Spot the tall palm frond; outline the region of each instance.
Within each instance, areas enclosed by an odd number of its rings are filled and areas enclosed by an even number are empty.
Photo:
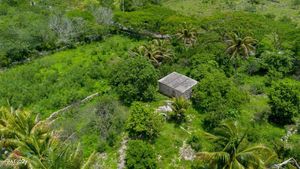
[[[154,39],[156,40],[152,40],[150,43],[137,47],[130,51],[131,55],[134,56],[140,56],[144,57],[148,59],[152,62],[153,65],[158,66],[162,64],[162,62],[166,61],[167,60],[172,59],[173,53],[170,47],[169,41],[167,40],[162,40]]]
[[[7,150],[8,154],[7,158],[23,158],[28,160],[28,165],[29,166],[31,165],[30,162],[36,163],[37,161],[35,159],[44,159],[48,157],[46,153],[48,149],[52,146],[57,143],[57,140],[53,137],[51,132],[50,127],[46,122],[39,120],[39,117],[33,118],[33,116],[30,112],[26,111],[16,110],[12,109],[0,108],[0,117],[1,121],[0,128],[0,134],[1,138],[0,145],[1,148]],[[19,152],[16,155],[15,152]],[[27,159],[34,159],[30,160]]]
[[[3,148],[9,152],[9,155],[5,159],[22,159],[26,161],[26,166],[31,169],[78,169],[89,168],[95,163],[97,155],[94,152],[91,156],[87,161],[84,161],[82,150],[80,144],[74,146],[68,139],[63,142],[59,138],[56,132],[51,130],[49,122],[41,121],[37,115],[34,119],[30,112],[18,110],[9,110],[4,108],[0,108],[0,148]]]
[[[179,98],[174,98],[172,103],[171,105],[172,111],[170,115],[172,120],[174,120],[179,124],[180,124],[186,120],[186,112],[190,105],[190,102],[183,97],[177,97]]]
[[[239,36],[235,33],[225,37],[225,42],[227,45],[227,47],[226,52],[231,55],[231,59],[238,59],[236,58],[240,56],[243,57],[245,59],[247,58],[254,53],[256,49],[255,45],[257,44],[257,40],[249,36],[247,36],[243,38]]]
[[[181,28],[176,34],[177,38],[183,42],[186,47],[193,47],[197,42],[198,36],[198,32],[192,25],[185,23],[184,23]]]
[[[97,155],[94,151],[89,157],[87,161],[85,161],[80,169],[88,169],[92,168],[92,167],[95,163],[97,159]]]
[[[264,169],[266,164],[269,160],[269,158],[265,159],[264,157],[273,157],[273,153],[270,149],[263,145],[256,145],[250,146],[246,140],[246,132],[242,134],[238,127],[236,122],[230,121],[226,121],[217,128],[213,134],[208,133],[209,138],[213,140],[214,142],[219,144],[221,147],[219,151],[213,152],[201,152],[197,154],[198,159],[204,160],[210,163],[211,168],[234,169],[247,169],[249,168]]]

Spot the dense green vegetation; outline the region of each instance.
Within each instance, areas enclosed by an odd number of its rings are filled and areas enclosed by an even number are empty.
[[[157,163],[155,159],[156,157],[154,149],[150,145],[139,140],[133,140],[129,142],[128,147],[127,155],[126,160],[127,168],[131,169],[140,168],[157,168]]]
[[[8,104],[14,107],[22,106],[30,109],[35,112],[39,112],[44,116],[69,104],[96,92],[105,93],[110,89],[108,78],[110,73],[108,69],[113,63],[118,61],[119,56],[123,57],[135,42],[123,37],[108,38],[106,43],[97,43],[74,49],[57,53],[34,61],[32,63],[12,68],[2,73],[0,77],[1,81],[0,87],[1,99],[1,104],[6,105]]]
[[[0,168],[31,168],[58,169],[117,168],[121,166],[132,169],[163,168],[222,168],[226,169],[269,168],[290,158],[294,158],[296,162],[300,162],[300,34],[298,10],[300,2],[293,0],[272,1],[268,0],[236,0],[232,1],[222,0],[159,0],[84,0],[52,1],[2,0],[0,4],[0,67],[5,68],[0,70],[0,162]],[[182,98],[169,98],[159,93],[157,87],[157,80],[174,71],[186,75],[198,81],[189,100]],[[168,104],[171,112],[161,112],[159,108]],[[289,163],[282,167],[295,168],[293,164]],[[15,164],[9,160],[24,160]],[[53,113],[65,107],[68,107],[59,113]]]
[[[97,1],[56,1],[49,0],[45,1],[11,0],[3,0],[0,5],[1,12],[0,17],[0,30],[1,34],[0,41],[0,67],[4,67],[16,62],[23,61],[30,58],[42,55],[46,52],[62,48],[72,48],[78,43],[88,43],[92,41],[100,40],[109,31],[107,25],[111,24],[112,11],[103,7],[101,7]]]
[[[134,101],[152,101],[154,98],[154,94],[156,90],[157,73],[155,69],[145,58],[141,57],[135,58],[130,58],[124,63],[120,62],[113,71],[111,75],[111,84],[114,86],[120,97],[126,104],[130,104]]]

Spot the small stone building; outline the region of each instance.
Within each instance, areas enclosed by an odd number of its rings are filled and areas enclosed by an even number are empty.
[[[197,81],[186,76],[178,73],[176,72],[174,72],[170,74],[159,80],[159,91],[164,94],[170,97],[181,97],[181,96],[187,99],[188,99],[191,97],[192,93],[192,88],[198,83]]]

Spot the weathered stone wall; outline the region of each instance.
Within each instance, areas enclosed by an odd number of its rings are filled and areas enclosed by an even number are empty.
[[[159,90],[161,93],[170,97],[174,97],[173,94],[174,94],[174,90],[171,88],[161,83],[159,83]]]
[[[192,88],[184,92],[182,96],[187,99],[190,99],[192,94]]]
[[[187,90],[186,92],[182,93],[168,86],[161,83],[159,83],[159,91],[163,94],[170,97],[183,97],[187,99],[189,99],[190,98],[192,93],[192,89]]]

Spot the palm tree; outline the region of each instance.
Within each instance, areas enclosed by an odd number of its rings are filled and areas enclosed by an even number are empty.
[[[197,42],[197,38],[198,34],[197,30],[190,25],[185,23],[181,26],[183,27],[176,33],[177,38],[183,42],[186,47],[190,47],[194,46]]]
[[[186,114],[185,114],[190,105],[190,102],[183,97],[177,97],[179,98],[174,98],[171,106],[172,110],[171,115],[170,115],[172,120],[173,120],[179,124],[180,124],[186,120]]]
[[[90,157],[84,162],[80,146],[79,144],[76,148],[69,143],[67,138],[63,143],[59,138],[58,132],[52,131],[50,126],[53,121],[41,121],[37,115],[34,119],[31,112],[11,109],[0,108],[0,149],[5,149],[8,153],[6,160],[13,159],[22,159],[27,162],[26,165],[28,168],[51,169],[58,169],[62,168],[67,169],[89,169],[94,164],[97,156],[94,152]]]
[[[51,132],[49,124],[51,124],[40,120],[38,115],[34,119],[31,113],[27,111],[15,110],[11,108],[10,110],[5,108],[0,108],[0,134],[1,138],[0,143],[0,147],[10,153],[6,157],[7,159],[14,158],[19,158],[28,160],[28,157],[42,159],[46,158],[46,153],[49,148],[54,145],[58,143],[58,138],[54,137],[54,133]]]
[[[226,37],[225,42],[227,45],[227,47],[226,52],[231,55],[231,59],[237,59],[237,57],[242,57],[245,59],[251,55],[254,54],[256,48],[255,47],[256,42],[257,44],[257,40],[249,36],[242,38],[235,33],[232,34]]]
[[[49,123],[44,123],[46,122],[40,120],[38,114],[34,119],[31,113],[27,111],[15,110],[11,108],[10,110],[4,108],[0,108],[0,134],[3,138],[0,142],[0,146],[9,147],[15,149],[25,149],[30,150],[37,154],[41,154],[41,148],[35,147],[34,143],[41,143],[41,140],[49,140],[50,135],[50,128]]]
[[[55,147],[54,147],[47,152],[48,154],[47,159],[42,160],[37,158],[33,158],[27,159],[25,160],[29,161],[30,168],[52,169],[85,169],[96,168],[94,167],[93,167],[98,159],[98,155],[94,152],[89,156],[87,160],[84,160],[82,149],[79,143],[75,148],[74,144],[73,144],[66,142],[64,143],[59,145]]]
[[[271,158],[273,154],[270,149],[262,145],[256,145],[250,146],[246,140],[246,136],[247,132],[241,134],[238,127],[236,122],[230,121],[225,122],[221,123],[220,127],[215,129],[214,135],[207,133],[210,139],[211,139],[220,146],[219,151],[213,152],[201,152],[197,154],[198,159],[210,162],[209,163],[211,169],[216,169],[264,169],[266,164]],[[263,157],[267,157],[266,159]]]
[[[142,45],[138,47],[131,50],[131,55],[136,56],[142,56],[148,58],[155,66],[159,66],[165,61],[168,59],[172,59],[173,53],[169,46],[169,41],[165,40],[160,40],[156,39],[154,40],[153,40],[149,43],[145,45]]]

